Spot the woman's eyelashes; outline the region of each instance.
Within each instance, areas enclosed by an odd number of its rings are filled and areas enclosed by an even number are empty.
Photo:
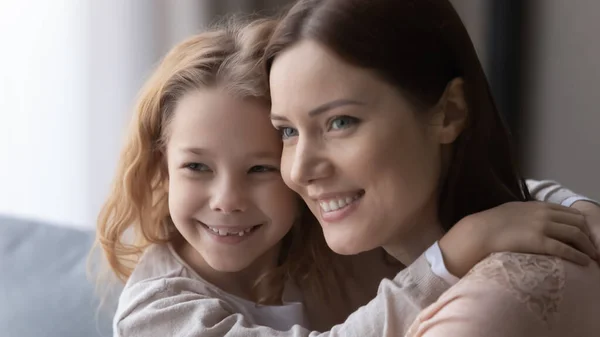
[[[347,129],[355,126],[360,123],[360,119],[349,116],[343,115],[341,116],[335,116],[327,120],[326,125],[326,131],[338,131]],[[287,126],[280,126],[276,129],[280,132],[283,141],[296,137],[300,134],[296,128]]]
[[[294,137],[298,135],[298,133],[297,129],[289,127],[280,127],[276,129],[278,129],[281,135],[282,140],[285,140]]]
[[[331,118],[328,123],[327,130],[330,131],[335,131],[347,129],[359,123],[359,121],[357,118],[348,116],[337,116],[332,118]]]

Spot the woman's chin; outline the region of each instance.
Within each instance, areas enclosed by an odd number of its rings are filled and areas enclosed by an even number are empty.
[[[371,247],[371,246],[366,245],[364,238],[357,237],[353,238],[346,236],[333,235],[329,235],[325,231],[325,237],[327,245],[336,253],[342,255],[354,255],[377,248],[376,246]]]

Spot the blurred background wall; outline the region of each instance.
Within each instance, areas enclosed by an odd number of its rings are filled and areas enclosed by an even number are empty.
[[[555,179],[579,192],[600,199],[600,77],[600,40],[598,36],[600,29],[600,1],[592,0],[537,0],[532,2],[530,12],[531,28],[527,45],[530,53],[524,74],[527,99],[522,108],[527,112],[523,134],[522,151],[528,175],[536,177]]]
[[[136,93],[162,55],[174,44],[189,35],[199,31],[220,16],[234,12],[273,12],[290,1],[158,0],[80,0],[30,1],[0,0],[0,39],[2,48],[0,72],[0,214],[36,219],[74,227],[91,228],[108,191]],[[600,115],[595,102],[600,81],[600,45],[595,34],[600,30],[600,2],[593,0],[453,0],[470,33],[491,81],[495,96],[514,133],[524,170],[529,177],[555,179],[579,192],[600,199],[600,134]]]

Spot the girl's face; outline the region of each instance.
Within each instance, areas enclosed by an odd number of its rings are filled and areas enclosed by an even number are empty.
[[[322,225],[328,245],[335,251],[342,254],[353,254],[387,245],[408,244],[432,228],[439,228],[436,212],[439,180],[442,174],[442,158],[445,151],[442,144],[452,142],[459,132],[453,135],[446,119],[439,105],[433,108],[431,113],[418,113],[399,91],[368,70],[350,65],[316,42],[304,40],[278,55],[273,64],[270,75],[272,101],[271,122],[279,130],[283,138],[282,175],[286,184],[302,196]]]
[[[279,134],[269,123],[268,106],[253,101],[235,99],[223,92],[215,89],[188,93],[178,102],[168,131],[167,160],[169,179],[169,208],[171,217],[176,227],[196,253],[192,258],[194,264],[207,264],[214,270],[226,272],[240,271],[254,264],[270,264],[277,260],[280,241],[291,228],[298,214],[299,197],[284,185],[279,170],[282,145]]]

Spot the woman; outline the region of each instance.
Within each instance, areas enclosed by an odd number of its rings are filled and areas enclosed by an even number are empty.
[[[328,245],[339,254],[354,254],[380,247],[408,266],[461,218],[509,202],[531,200],[524,182],[516,167],[507,130],[494,104],[482,69],[464,26],[450,3],[443,0],[404,1],[400,0],[301,0],[290,11],[276,29],[266,53],[266,62],[270,77],[272,105],[271,121],[281,132],[283,140],[282,174],[287,185],[301,195],[321,223]],[[581,267],[549,257],[508,253],[494,255],[474,268],[463,280],[444,295],[415,322],[411,334],[417,336],[592,336],[600,329],[600,322],[593,316],[600,308],[600,269],[597,264]],[[384,326],[390,336],[401,330],[396,326]],[[384,317],[394,301],[387,301],[381,310]],[[339,330],[340,335],[359,331]]]

